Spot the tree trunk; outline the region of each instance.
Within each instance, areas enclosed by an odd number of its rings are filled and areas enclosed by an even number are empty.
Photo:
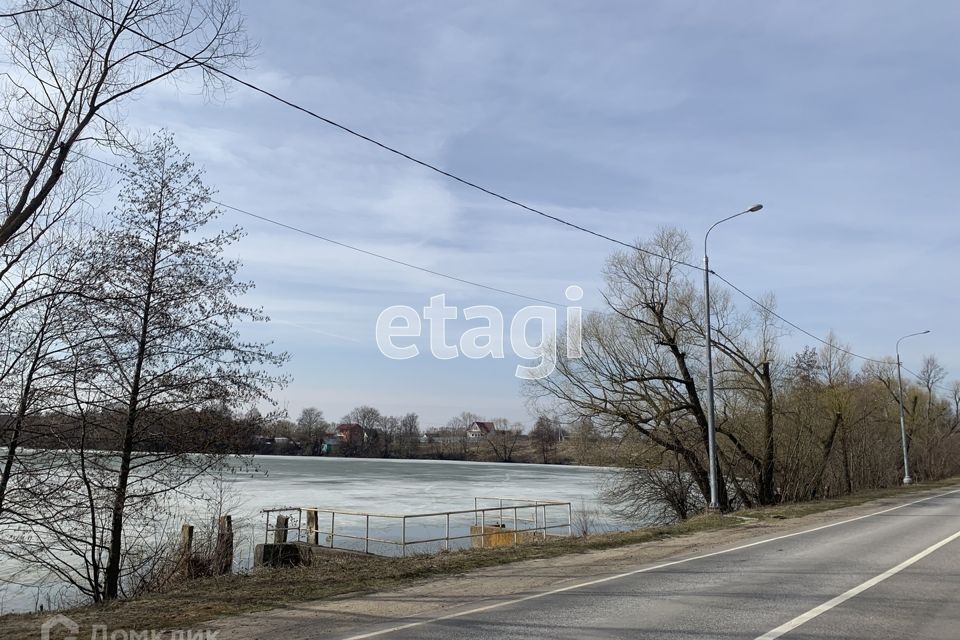
[[[761,377],[763,392],[764,412],[764,448],[761,467],[758,497],[761,505],[771,505],[777,501],[775,475],[776,454],[775,450],[774,396],[769,362],[762,362]]]
[[[823,451],[822,460],[817,472],[810,495],[810,499],[816,499],[819,495],[822,484],[822,479],[829,461],[834,445],[837,434],[843,422],[843,418],[842,413],[837,412],[834,419],[831,430],[823,444]]]
[[[150,327],[151,311],[157,267],[164,206],[163,192],[166,186],[165,181],[161,179],[157,210],[155,233],[153,240],[152,254],[141,317],[140,329],[135,360],[135,368],[132,378],[126,417],[124,425],[120,467],[114,494],[110,531],[111,537],[107,564],[104,575],[105,583],[105,598],[111,601],[119,596],[119,583],[122,561],[122,545],[123,521],[134,441],[134,432],[138,417],[141,383]]]
[[[49,319],[49,306],[44,317],[44,321],[36,338],[36,347],[33,352],[33,357],[25,379],[12,430],[10,441],[8,445],[6,458],[0,479],[0,513],[2,515],[7,492],[22,434],[27,411],[29,407],[33,384],[38,369],[41,361],[47,323]]]

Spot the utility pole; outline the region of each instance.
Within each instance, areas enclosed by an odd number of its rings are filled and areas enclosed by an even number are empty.
[[[712,342],[710,296],[710,271],[707,244],[710,232],[719,224],[748,213],[758,212],[763,208],[763,204],[756,204],[750,208],[716,222],[707,231],[704,238],[704,289],[706,312],[705,326],[706,332],[706,349],[708,376],[707,378],[708,392],[707,430],[708,440],[710,499],[709,508],[715,510],[720,508],[719,499],[718,474],[716,448],[714,378],[712,356]]]
[[[904,473],[903,484],[908,485],[912,484],[913,480],[910,474],[909,465],[907,438],[905,430],[904,408],[903,395],[902,372],[902,367],[899,349],[900,342],[905,339],[910,337],[922,335],[930,333],[929,329],[921,332],[906,335],[900,338],[896,344],[898,387],[899,413]]]

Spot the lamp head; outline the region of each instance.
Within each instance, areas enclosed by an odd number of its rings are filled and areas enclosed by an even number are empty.
[[[764,208],[762,204],[756,204],[746,210],[749,212],[757,212]]]

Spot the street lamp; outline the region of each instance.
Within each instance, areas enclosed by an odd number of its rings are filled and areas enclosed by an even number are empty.
[[[897,365],[899,398],[899,414],[901,434],[904,471],[903,485],[908,485],[912,484],[912,480],[909,469],[908,450],[905,429],[901,364],[899,349],[900,342],[904,339],[930,333],[930,329],[921,332],[909,334],[900,338],[896,344]]]
[[[715,227],[722,223],[748,213],[758,212],[763,208],[763,204],[757,204],[745,210],[720,220],[713,224],[707,231],[704,238],[704,287],[706,310],[706,339],[708,374],[708,446],[710,497],[710,509],[719,509],[719,496],[717,472],[714,389],[714,382],[712,356],[712,343],[709,277],[710,273],[707,244],[710,233]]]

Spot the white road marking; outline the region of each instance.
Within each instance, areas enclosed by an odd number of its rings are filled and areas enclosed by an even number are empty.
[[[431,618],[403,624],[379,630],[347,637],[342,640],[360,640],[382,636],[404,630],[484,612],[569,591],[575,590],[665,568],[734,552],[777,541],[828,529],[890,512],[930,500],[958,493],[960,488],[861,516],[801,531],[740,545],[732,548],[659,564],[568,586],[504,601],[500,601],[487,605]]]
[[[896,574],[949,543],[960,538],[960,530],[947,538],[931,546],[905,561],[873,578],[822,604],[757,638],[756,640],[772,640],[781,636],[839,605]]]

